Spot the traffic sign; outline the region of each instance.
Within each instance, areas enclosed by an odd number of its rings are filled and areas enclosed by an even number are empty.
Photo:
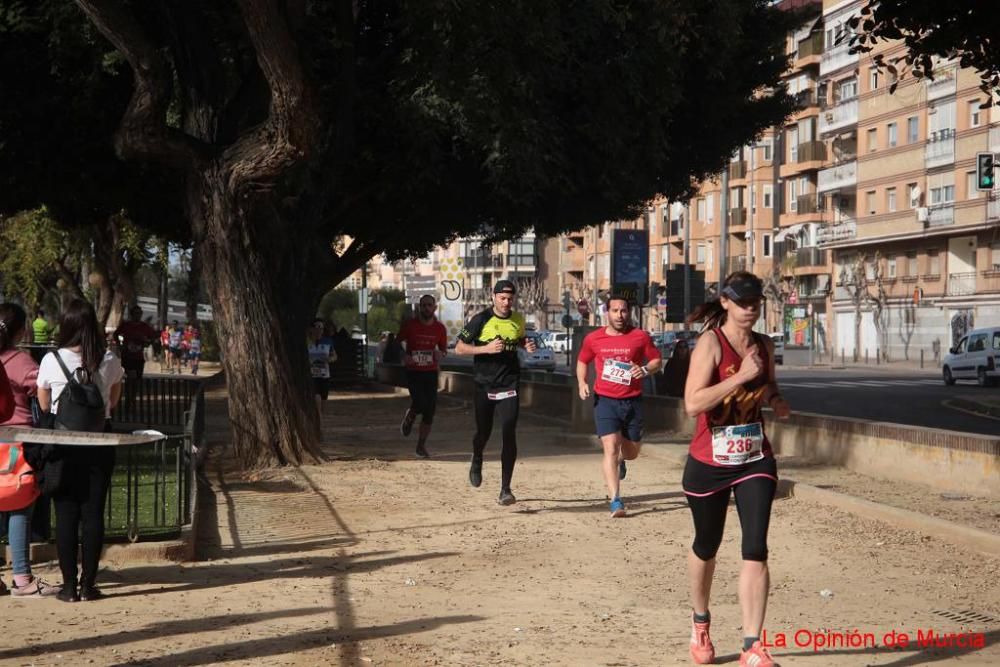
[[[563,315],[561,322],[563,327],[567,329],[573,326],[575,320],[568,314]]]

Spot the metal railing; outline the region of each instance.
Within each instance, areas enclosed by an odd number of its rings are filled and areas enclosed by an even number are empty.
[[[968,273],[959,273],[949,274],[946,291],[947,296],[964,296],[976,293],[976,272],[970,272]]]
[[[822,55],[824,50],[824,41],[822,32],[816,32],[806,39],[799,41],[797,51],[797,57],[801,59],[812,56]]]
[[[729,224],[733,227],[745,226],[747,222],[747,210],[744,208],[731,208],[729,212]]]
[[[732,179],[741,179],[745,178],[747,171],[747,164],[745,160],[740,160],[735,162],[730,162],[728,169],[729,169],[729,177]]]
[[[954,223],[954,205],[950,203],[940,204],[929,206],[927,225],[932,227],[950,225]]]

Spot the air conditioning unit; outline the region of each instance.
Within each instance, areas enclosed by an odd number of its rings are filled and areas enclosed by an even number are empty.
[[[914,210],[916,210],[916,217],[918,222],[925,223],[928,221],[928,207],[919,207]]]
[[[824,117],[826,122],[831,124],[834,120],[834,114],[831,112],[827,112]]]

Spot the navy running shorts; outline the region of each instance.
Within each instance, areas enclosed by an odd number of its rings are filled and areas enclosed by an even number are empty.
[[[595,393],[594,398],[594,417],[597,435],[601,437],[615,433],[620,433],[633,442],[640,442],[642,434],[642,397],[638,396],[630,398],[618,399],[606,397]]]

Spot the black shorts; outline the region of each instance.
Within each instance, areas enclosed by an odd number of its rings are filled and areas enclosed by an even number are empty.
[[[766,454],[762,459],[754,462],[736,466],[715,466],[704,463],[691,456],[688,457],[682,477],[682,488],[686,494],[694,496],[703,496],[710,495],[729,488],[749,479],[760,477],[770,478],[776,481],[778,477],[775,457]]]
[[[611,398],[594,393],[594,417],[597,437],[601,437],[619,432],[630,441],[637,442],[641,441],[643,417],[641,396],[621,399]]]
[[[422,415],[422,424],[432,424],[436,410],[438,387],[438,371],[423,371],[407,370],[407,383],[411,398],[411,405],[410,409],[413,413]]]
[[[330,387],[330,378],[325,378],[315,377],[312,378],[315,395],[319,396],[321,400],[327,400],[329,395]]]

